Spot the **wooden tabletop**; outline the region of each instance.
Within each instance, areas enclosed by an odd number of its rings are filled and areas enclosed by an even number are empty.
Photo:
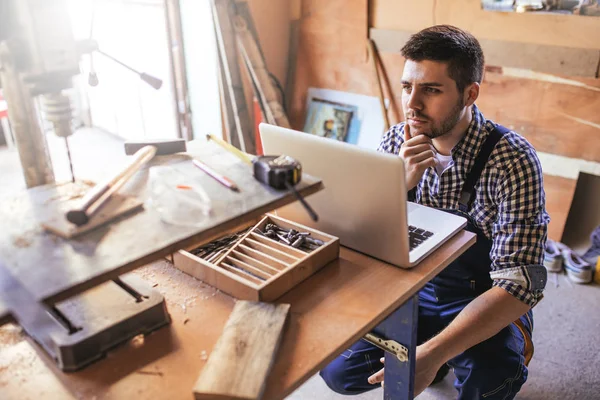
[[[12,325],[0,329],[0,389],[4,399],[66,398],[123,399],[191,399],[193,386],[221,332],[234,305],[234,299],[179,271],[166,262],[160,261],[132,272],[146,280],[165,296],[172,319],[172,324],[147,336],[142,344],[135,342],[121,346],[110,353],[108,357],[76,373],[64,374],[41,352],[13,330],[7,331]],[[346,348],[374,327],[413,295],[428,281],[475,242],[475,234],[462,231],[411,270],[400,269],[343,247],[339,258],[280,298],[278,302],[291,304],[290,318],[263,397],[270,400],[285,398]]]
[[[188,142],[188,153],[156,157],[125,186],[121,193],[132,195],[146,203],[143,211],[96,229],[74,239],[66,240],[42,230],[41,223],[51,215],[63,215],[70,205],[78,201],[83,192],[72,184],[49,185],[26,190],[0,203],[0,259],[10,272],[37,300],[52,303],[71,296],[170,254],[179,249],[217,238],[226,230],[234,228],[295,200],[290,191],[277,191],[261,184],[253,178],[251,168],[212,142],[201,140]],[[205,219],[200,212],[182,209],[187,203],[170,199],[164,202],[175,211],[185,211],[188,218],[165,222],[165,213],[160,213],[153,190],[153,180],[149,172],[150,166],[171,166],[176,172],[172,182],[166,182],[174,187],[180,182],[189,185],[201,184],[212,201],[213,213]],[[200,159],[219,172],[228,176],[240,187],[239,193],[226,188],[191,163],[191,157]],[[323,188],[319,179],[305,175],[298,186],[299,192],[306,196]],[[10,319],[9,312],[0,299],[0,325]],[[96,168],[114,169],[114,165],[97,165]]]

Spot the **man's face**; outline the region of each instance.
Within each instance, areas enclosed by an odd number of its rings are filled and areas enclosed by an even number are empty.
[[[411,135],[424,134],[432,139],[448,133],[458,122],[464,109],[463,95],[459,93],[454,80],[448,75],[447,64],[428,60],[416,62],[417,61],[406,60],[402,80],[403,89],[402,100],[403,111],[410,128]]]

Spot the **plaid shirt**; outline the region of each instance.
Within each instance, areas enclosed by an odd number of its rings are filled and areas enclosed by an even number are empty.
[[[533,307],[541,299],[546,280],[543,260],[549,217],[545,210],[545,199],[541,166],[535,150],[523,137],[511,131],[505,135],[495,147],[475,187],[475,198],[467,216],[493,242],[490,257],[492,262],[490,274],[494,285],[502,288],[520,300]],[[473,105],[472,120],[465,135],[452,150],[452,162],[439,177],[434,167],[427,169],[416,188],[416,203],[441,209],[458,210],[460,194],[465,180],[483,143],[495,126]],[[404,140],[404,122],[392,127],[382,138],[378,151],[399,154],[400,147]]]

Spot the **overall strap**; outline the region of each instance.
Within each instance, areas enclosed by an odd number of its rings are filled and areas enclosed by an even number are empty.
[[[475,185],[479,179],[484,168],[495,146],[506,133],[511,131],[500,125],[495,125],[495,128],[492,130],[479,152],[470,171],[465,180],[459,201],[459,210],[466,213],[471,207],[474,200],[474,189]]]

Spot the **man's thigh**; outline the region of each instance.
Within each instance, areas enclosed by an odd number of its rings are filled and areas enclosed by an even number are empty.
[[[528,371],[525,361],[526,350],[532,346],[530,334],[530,323],[525,331],[519,328],[513,323],[491,338],[471,348],[448,362],[453,369],[456,376],[455,386],[459,393],[458,399],[513,399],[527,379]],[[531,320],[530,316],[522,317],[520,321]]]
[[[369,384],[367,380],[369,376],[383,368],[383,364],[379,360],[384,355],[384,351],[363,340],[359,340],[335,359],[319,373],[329,387],[337,393],[346,394],[357,394],[377,388],[378,385]]]

